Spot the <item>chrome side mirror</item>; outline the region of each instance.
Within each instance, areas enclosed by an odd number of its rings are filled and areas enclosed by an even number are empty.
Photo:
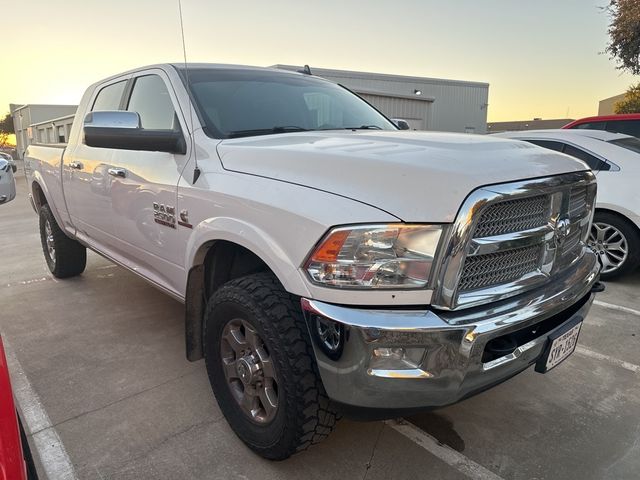
[[[13,174],[15,165],[11,162],[11,163],[3,158],[0,158],[0,205],[12,201],[16,195],[16,190],[15,179]]]
[[[145,151],[158,151],[182,154],[186,153],[186,143],[181,130],[155,130],[142,128],[139,114],[135,112],[123,111],[96,111],[86,114],[83,126],[85,144],[93,147]]]

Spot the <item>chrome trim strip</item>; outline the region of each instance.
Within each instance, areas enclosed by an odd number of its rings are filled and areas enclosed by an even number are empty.
[[[369,375],[381,378],[400,379],[418,379],[429,378],[433,376],[432,374],[421,369],[392,370],[382,369],[369,369],[367,372]]]
[[[504,365],[513,361],[521,357],[524,353],[538,345],[539,345],[545,342],[547,338],[547,335],[543,335],[517,348],[511,353],[507,355],[483,364],[483,371],[488,371],[497,367]]]
[[[473,238],[470,242],[468,256],[477,255],[483,255],[513,249],[537,245],[544,241],[548,241],[552,239],[554,235],[554,230],[551,225],[545,225],[540,227],[512,233],[494,236],[479,238]]]

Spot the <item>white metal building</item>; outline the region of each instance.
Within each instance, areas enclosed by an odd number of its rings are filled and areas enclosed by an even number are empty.
[[[488,83],[406,76],[315,68],[311,67],[312,73],[344,86],[357,93],[389,117],[407,120],[412,129],[474,133],[487,133]],[[302,66],[282,65],[273,65],[276,68],[293,71],[301,70]]]
[[[19,158],[21,159],[28,145],[35,143],[65,143],[68,138],[73,118],[77,109],[77,105],[58,105],[30,104],[22,105],[10,104],[10,112],[13,119],[16,137],[16,150]]]

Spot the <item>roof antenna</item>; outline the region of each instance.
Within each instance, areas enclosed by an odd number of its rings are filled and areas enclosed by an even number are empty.
[[[308,64],[305,64],[303,68],[304,69],[297,70],[298,73],[301,73],[307,75],[313,75],[310,68]]]
[[[191,92],[188,68],[184,30],[183,17],[182,13],[181,0],[178,0],[179,14],[184,61],[187,91],[191,104],[189,106],[189,111],[191,135],[194,136],[193,116],[192,112],[193,108],[193,102],[191,98]],[[197,161],[197,152],[196,148],[192,148],[195,166],[192,184],[196,183],[201,174]]]

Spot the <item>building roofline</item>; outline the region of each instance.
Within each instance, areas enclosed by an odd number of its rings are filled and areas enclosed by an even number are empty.
[[[77,103],[76,105],[70,104],[44,104],[38,103],[40,104],[9,104],[12,105],[22,105],[17,108],[13,109],[11,112],[12,114],[20,110],[24,109],[28,107],[63,107],[76,108],[78,107]]]
[[[66,120],[75,118],[75,113],[47,120],[40,122],[30,124],[29,127],[34,127],[42,125],[50,124],[58,122],[62,120]]]
[[[412,81],[418,83],[433,83],[485,87],[489,88],[489,83],[483,82],[425,77],[411,76],[379,73],[348,70],[321,68],[312,67],[311,72],[317,72],[320,74],[325,73],[334,76],[341,76],[354,78],[375,79],[390,81],[403,82]],[[300,66],[281,64],[271,65],[271,68],[290,70],[296,70],[302,68]]]

